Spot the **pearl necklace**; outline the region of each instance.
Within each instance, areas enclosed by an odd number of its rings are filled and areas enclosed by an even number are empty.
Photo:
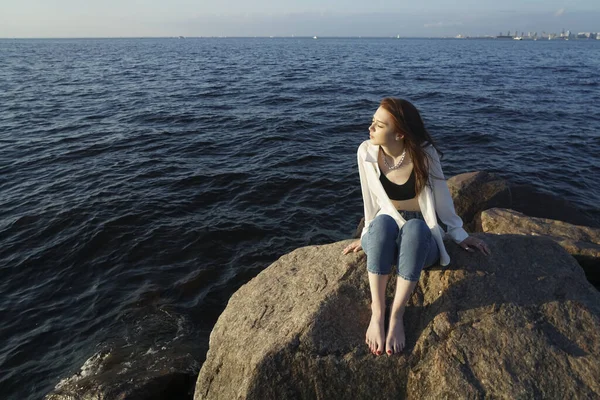
[[[389,164],[385,156],[385,152],[384,152],[383,148],[380,147],[382,154],[383,160],[387,168],[390,170],[398,169],[402,164],[406,154],[406,149],[404,149],[399,161],[396,165],[392,166]]]

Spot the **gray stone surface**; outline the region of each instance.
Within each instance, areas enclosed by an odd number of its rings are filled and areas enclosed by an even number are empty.
[[[596,286],[600,285],[600,229],[584,226],[570,224],[559,220],[531,217],[510,209],[493,208],[481,212],[476,221],[475,230],[481,232],[500,234],[508,234],[531,235],[548,237],[558,243],[570,254],[574,257],[583,268],[589,281]]]
[[[529,185],[515,184],[499,177],[495,174],[481,171],[458,174],[448,179],[447,183],[453,199],[457,213],[463,220],[466,231],[474,231],[474,220],[481,211],[495,207],[512,209],[534,217],[555,219],[575,224],[596,227],[600,227],[599,221],[595,221],[592,217],[573,204],[559,196],[543,192]]]
[[[197,380],[194,399],[284,399],[493,398],[508,399],[519,398],[584,399],[600,397],[600,294],[587,281],[582,270],[566,251],[550,239],[530,236],[477,234],[488,242],[492,256],[468,253],[449,242],[447,247],[453,262],[446,269],[436,266],[424,271],[405,311],[406,346],[402,354],[375,356],[369,352],[364,339],[370,316],[370,297],[364,252],[341,255],[349,241],[300,248],[283,256],[238,290],[231,298],[211,333],[209,352]],[[391,304],[395,282],[392,278],[387,293],[387,303]]]

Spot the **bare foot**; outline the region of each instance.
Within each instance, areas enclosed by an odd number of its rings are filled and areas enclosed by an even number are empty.
[[[373,313],[371,319],[368,329],[366,333],[366,338],[365,342],[369,347],[372,353],[379,355],[383,354],[384,346],[385,335],[384,324],[384,317],[383,313]]]
[[[397,354],[401,352],[405,346],[405,335],[403,321],[403,315],[390,315],[390,324],[386,341],[386,351],[388,355]]]

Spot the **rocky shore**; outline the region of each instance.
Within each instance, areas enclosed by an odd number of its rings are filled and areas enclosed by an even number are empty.
[[[370,298],[364,253],[341,255],[349,240],[329,244],[299,248],[281,257],[242,287],[231,298],[212,331],[206,359],[198,375],[199,363],[176,349],[170,363],[169,346],[162,349],[163,361],[151,373],[123,374],[123,366],[137,361],[126,357],[112,358],[110,374],[80,373],[64,381],[46,399],[168,399],[191,398],[198,399],[461,398],[600,398],[600,293],[590,282],[598,285],[598,264],[600,252],[600,230],[595,222],[568,202],[525,186],[517,186],[484,171],[450,177],[448,185],[467,230],[486,240],[493,254],[489,257],[465,252],[452,242],[445,242],[453,263],[446,267],[435,266],[424,271],[405,311],[406,346],[402,354],[390,357],[372,355],[363,341],[370,316]],[[395,279],[388,284],[387,301],[392,304]]]
[[[588,282],[576,261],[559,245],[550,239],[530,236],[477,234],[488,242],[494,257],[468,253],[451,243],[447,243],[453,263],[447,268],[426,269],[409,301],[404,317],[407,345],[401,356],[373,356],[363,340],[370,316],[370,300],[364,253],[340,255],[348,241],[300,248],[282,257],[237,291],[231,298],[210,335],[210,349],[197,381],[194,399],[269,399],[516,398],[590,399],[600,396],[600,293]],[[386,294],[390,307],[395,287],[393,279]]]

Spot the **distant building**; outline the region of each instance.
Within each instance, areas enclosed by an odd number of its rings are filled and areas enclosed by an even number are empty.
[[[560,33],[549,33],[542,31],[541,33],[529,31],[525,34],[525,32],[520,32],[520,36],[518,30],[512,31],[508,30],[506,34],[501,32],[496,36],[486,36],[489,38],[518,40],[540,40],[538,39],[554,40],[589,39],[600,40],[600,32],[580,32],[575,34],[570,31],[563,28]]]

